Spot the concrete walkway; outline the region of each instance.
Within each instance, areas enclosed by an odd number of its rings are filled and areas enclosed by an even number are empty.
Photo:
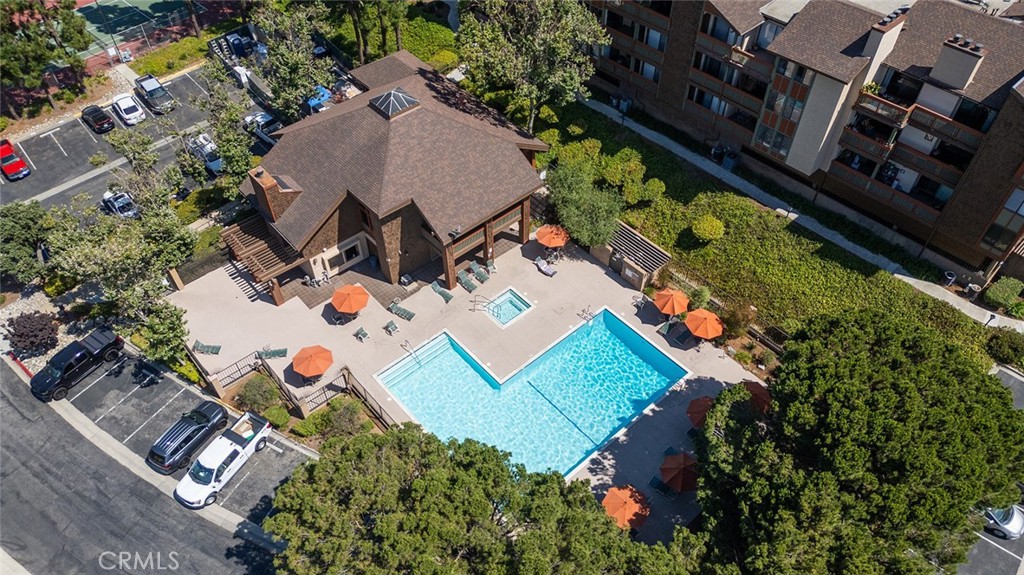
[[[637,123],[610,106],[591,99],[583,102],[586,106],[608,117],[674,154],[760,203],[851,253],[887,271],[923,293],[946,302],[978,322],[993,326],[1005,326],[1024,332],[1024,321],[994,314],[932,283],[914,278],[900,265],[849,240],[839,233],[825,226],[813,218],[799,213],[787,203],[728,170],[660,133]]]

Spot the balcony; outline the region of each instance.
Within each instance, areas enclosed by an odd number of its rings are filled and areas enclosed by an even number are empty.
[[[976,151],[981,145],[984,134],[922,106],[914,105],[910,115],[910,122],[920,129],[938,134],[948,139],[963,145],[972,151]]]
[[[721,59],[729,60],[732,50],[732,46],[713,37],[699,31],[696,35],[696,45],[705,51]]]
[[[864,110],[886,120],[896,126],[901,128],[905,126],[910,114],[909,109],[890,102],[881,97],[865,92],[861,92],[859,96],[856,104],[859,109]]]
[[[633,48],[634,54],[642,59],[659,67],[663,66],[664,57],[664,53],[650,46],[644,42],[638,40],[634,43]]]
[[[941,162],[935,158],[903,144],[897,144],[891,155],[892,160],[913,169],[918,172],[953,188],[957,186],[964,172],[955,167]]]
[[[860,192],[882,203],[895,208],[925,223],[932,224],[938,219],[939,211],[919,201],[912,198],[904,192],[900,192],[881,182],[874,180],[847,166],[837,161],[833,161],[829,168],[828,173],[832,176],[847,183]]]
[[[619,11],[624,14],[628,14],[637,20],[644,23],[648,23],[662,30],[668,30],[670,27],[670,18],[649,8],[642,6],[632,1],[626,1],[619,6],[609,7],[610,9]]]
[[[723,82],[715,77],[701,71],[695,68],[690,68],[689,74],[689,78],[691,82],[700,86],[710,92],[717,94],[721,92],[723,86]]]
[[[728,99],[749,111],[752,111],[755,115],[759,115],[763,104],[763,98],[758,98],[746,92],[735,86],[725,83],[722,87],[722,94]]]
[[[893,144],[887,144],[884,140],[880,141],[860,133],[846,126],[841,134],[840,140],[840,144],[847,148],[880,161],[885,161],[888,157],[893,148]]]

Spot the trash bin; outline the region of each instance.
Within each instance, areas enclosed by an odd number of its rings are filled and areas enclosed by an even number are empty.
[[[724,157],[722,164],[723,168],[731,172],[734,168],[738,160],[738,153],[730,151]]]
[[[972,283],[966,286],[965,296],[968,300],[973,301],[976,299],[981,290],[980,286]]]
[[[957,273],[950,271],[945,271],[944,274],[944,285],[948,287],[948,286],[952,286],[955,282],[957,277]]]
[[[631,98],[622,98],[619,104],[619,111],[624,114],[628,112],[631,106],[632,101]]]
[[[611,107],[618,109],[620,101],[620,97],[612,95],[610,98]]]

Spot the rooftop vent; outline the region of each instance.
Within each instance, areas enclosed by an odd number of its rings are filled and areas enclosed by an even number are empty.
[[[891,23],[892,19],[893,18],[888,17],[884,17],[879,23],[879,25],[884,26],[886,26]]]
[[[971,45],[975,43],[973,38],[966,38],[960,45],[966,47]]]
[[[959,44],[962,40],[963,38],[963,34],[957,33],[951,38],[951,41]]]
[[[979,43],[977,44],[976,44],[971,47],[971,51],[976,52],[980,52],[984,50],[985,46],[984,44]]]
[[[906,13],[910,10],[910,6],[908,5],[903,5],[898,9],[901,14],[905,14]]]
[[[396,88],[370,100],[370,106],[387,118],[391,119],[400,114],[419,105],[419,101],[414,98],[401,88]]]

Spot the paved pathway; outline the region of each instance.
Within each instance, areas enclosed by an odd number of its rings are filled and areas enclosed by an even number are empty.
[[[978,322],[993,326],[1005,326],[1024,332],[1024,321],[1014,319],[992,313],[930,282],[923,281],[913,277],[898,264],[853,242],[809,216],[799,214],[792,206],[710,160],[678,143],[663,134],[639,124],[627,117],[623,118],[619,111],[605,104],[591,99],[583,102],[590,108],[610,118],[669,151],[762,204],[785,216],[795,223],[834,243],[853,254],[889,272],[921,292],[948,303]]]

